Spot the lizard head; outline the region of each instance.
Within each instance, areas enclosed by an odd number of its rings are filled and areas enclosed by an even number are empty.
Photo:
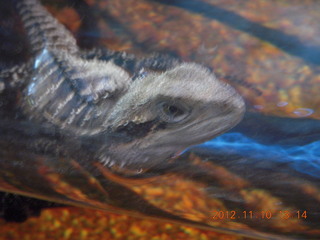
[[[180,151],[192,145],[198,144],[210,139],[232,128],[241,120],[245,110],[245,104],[240,95],[230,86],[216,79],[213,73],[206,68],[194,63],[183,63],[163,73],[151,73],[133,82],[127,92],[115,105],[105,123],[117,138],[107,151],[112,155],[102,160],[107,166],[118,165],[125,168],[134,169],[148,168],[170,158]]]

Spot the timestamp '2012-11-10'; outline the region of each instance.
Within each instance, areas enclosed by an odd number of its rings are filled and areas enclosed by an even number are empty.
[[[210,213],[212,213],[211,218],[213,220],[224,220],[257,219],[267,219],[265,220],[276,218],[285,219],[283,220],[296,218],[297,219],[307,219],[307,211],[305,210],[298,210],[294,211],[284,210],[276,210],[278,211],[267,210],[263,211],[263,210],[256,211],[252,210],[248,211],[247,210],[243,211],[229,210],[223,211],[225,210],[214,210]]]

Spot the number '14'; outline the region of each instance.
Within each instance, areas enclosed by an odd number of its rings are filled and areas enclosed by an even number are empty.
[[[306,219],[307,217],[307,211],[297,211],[297,216],[298,218],[302,218]]]

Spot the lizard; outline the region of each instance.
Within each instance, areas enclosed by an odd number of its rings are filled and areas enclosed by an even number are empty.
[[[31,57],[27,62],[8,69],[2,69],[0,73],[0,98],[3,102],[0,113],[3,134],[2,141],[13,141],[13,131],[21,139],[29,139],[26,144],[20,141],[22,146],[36,153],[50,152],[52,156],[78,157],[83,155],[98,160],[106,167],[120,169],[144,169],[154,166],[172,158],[178,152],[192,145],[198,144],[219,135],[235,126],[242,118],[245,111],[245,102],[233,87],[217,79],[212,71],[200,64],[170,59],[156,54],[151,57],[137,59],[134,55],[110,50],[95,50],[88,54],[81,51],[71,33],[61,24],[36,0],[15,1],[16,8],[22,20],[30,46]],[[56,141],[58,135],[60,140]]]

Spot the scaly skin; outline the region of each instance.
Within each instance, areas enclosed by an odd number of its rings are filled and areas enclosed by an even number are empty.
[[[100,58],[98,52],[91,58],[87,52],[85,59],[77,46],[74,37],[61,25],[35,0],[26,0],[16,2],[17,9],[21,17],[30,42],[32,57],[28,63],[0,72],[2,89],[1,95],[4,100],[7,96],[19,96],[7,102],[1,109],[2,126],[8,128],[15,121],[14,127],[19,132],[17,136],[28,138],[31,130],[17,127],[22,123],[34,125],[38,132],[25,146],[34,153],[42,153],[44,148],[54,156],[77,157],[87,155],[109,167],[132,169],[148,168],[164,161],[185,148],[212,138],[231,128],[241,120],[244,110],[244,102],[234,89],[216,79],[213,73],[196,63],[181,63],[173,59],[166,63],[166,58],[161,59],[154,56],[150,58],[136,60],[133,56],[109,51],[102,51]],[[62,137],[63,146],[58,147],[54,138],[46,134],[47,129],[54,129],[55,133]],[[70,139],[75,139],[79,146],[72,150]],[[132,60],[131,69],[122,67]],[[123,60],[121,65],[114,64],[118,59]],[[12,138],[11,132],[2,139]],[[89,150],[83,146],[91,145]]]

